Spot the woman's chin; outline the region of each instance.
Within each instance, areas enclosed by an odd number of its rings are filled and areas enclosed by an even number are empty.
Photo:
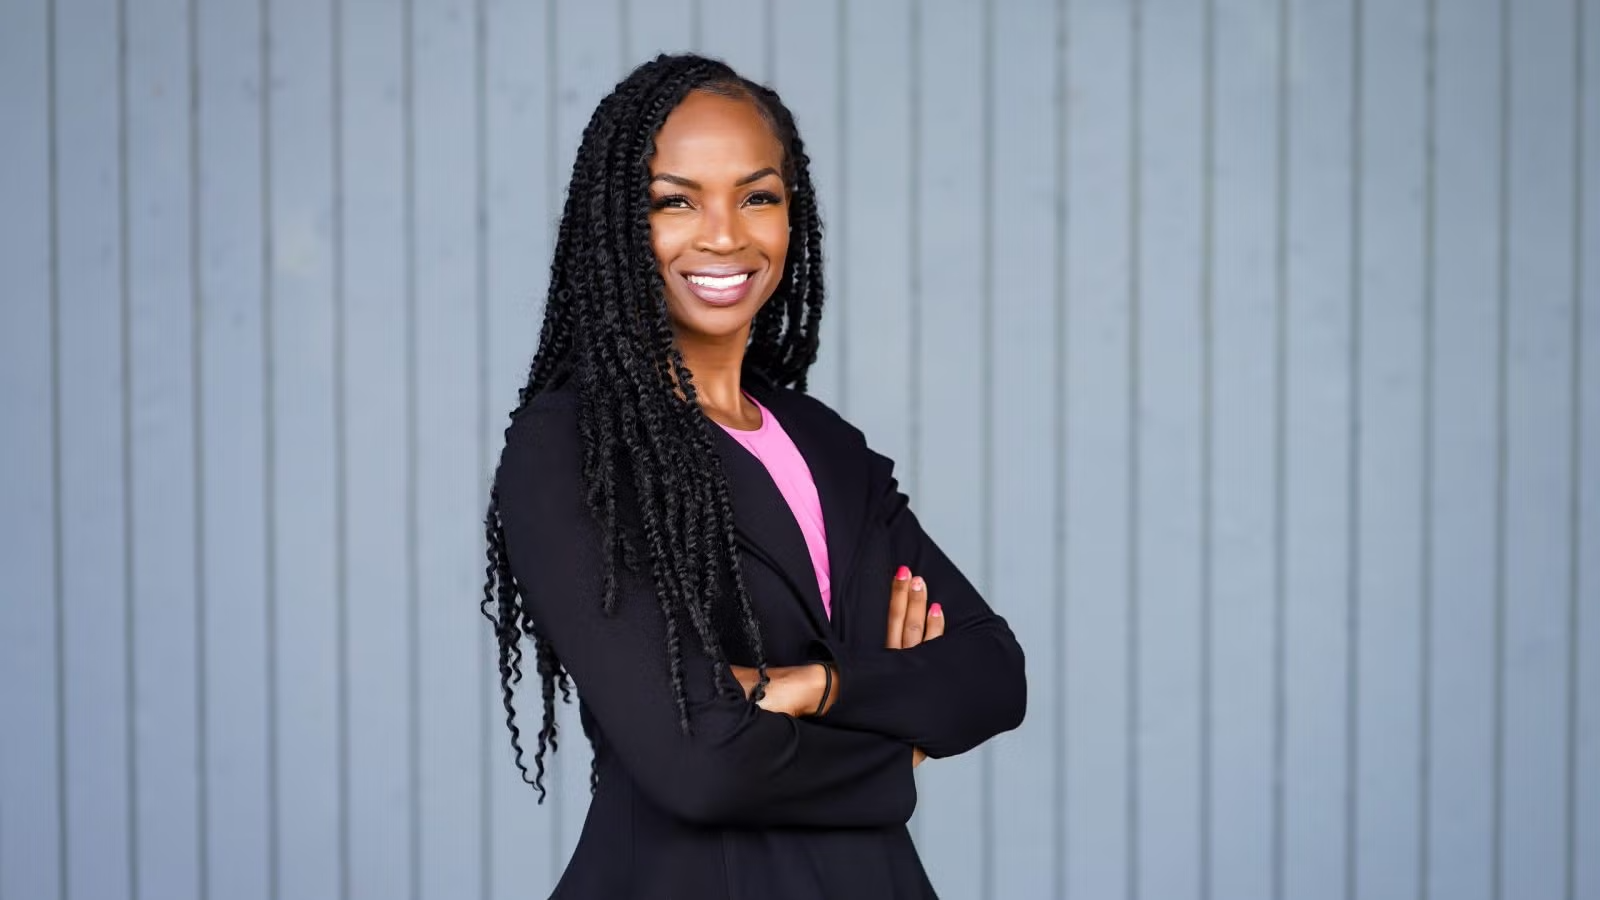
[[[711,343],[742,340],[747,335],[754,318],[762,305],[748,298],[744,301],[732,306],[716,306],[703,303],[695,298],[688,298],[686,303],[682,298],[675,304],[671,316],[674,329],[679,338]]]

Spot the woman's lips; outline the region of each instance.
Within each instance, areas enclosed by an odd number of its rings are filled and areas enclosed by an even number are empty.
[[[718,307],[732,306],[742,301],[749,293],[753,285],[753,271],[728,275],[713,275],[691,274],[683,276],[690,291],[703,302]]]

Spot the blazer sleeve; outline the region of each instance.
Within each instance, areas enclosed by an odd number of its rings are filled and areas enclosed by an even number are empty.
[[[882,735],[847,731],[763,710],[744,698],[729,675],[730,692],[716,690],[712,665],[690,628],[681,628],[682,686],[686,695],[689,732],[683,731],[670,683],[666,621],[649,580],[619,572],[617,605],[611,616],[602,612],[602,538],[584,499],[575,405],[552,409],[536,402],[509,427],[498,476],[498,500],[510,565],[536,627],[550,640],[610,747],[647,797],[681,819],[705,825],[851,827],[904,824],[914,811],[916,795],[910,746]]]
[[[922,528],[892,474],[892,462],[873,452],[873,468],[886,486],[875,505],[878,526],[888,530],[894,562],[906,565],[927,581],[931,601],[940,604],[947,623],[944,636],[908,649],[847,650],[835,641],[824,642],[825,651],[837,664],[841,682],[837,701],[821,720],[840,727],[866,730],[907,741],[936,759],[964,753],[996,735],[1020,726],[1026,710],[1026,682],[1023,650],[1006,622],[990,608],[978,591]]]

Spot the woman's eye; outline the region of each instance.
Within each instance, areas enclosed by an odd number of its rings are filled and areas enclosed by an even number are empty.
[[[782,203],[782,198],[774,193],[765,191],[761,191],[751,194],[747,202],[754,205],[770,205]]]
[[[653,200],[651,206],[652,210],[677,209],[688,208],[689,204],[688,199],[682,195],[667,195]]]

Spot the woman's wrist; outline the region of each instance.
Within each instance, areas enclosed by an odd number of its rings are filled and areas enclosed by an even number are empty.
[[[837,669],[833,664],[821,661],[805,666],[807,677],[807,689],[806,694],[812,701],[805,713],[810,716],[824,716],[837,700],[840,685]]]
[[[769,682],[758,704],[764,709],[797,717],[812,717],[826,714],[836,703],[840,689],[838,668],[831,663],[816,662],[796,666],[768,668]],[[752,693],[758,678],[757,670],[748,667],[730,666],[733,672],[747,696]]]

